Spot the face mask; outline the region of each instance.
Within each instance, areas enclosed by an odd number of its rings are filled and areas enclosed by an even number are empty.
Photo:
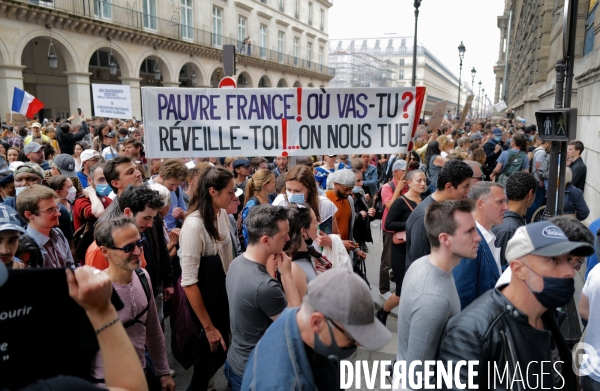
[[[112,190],[108,184],[98,184],[95,189],[97,194],[98,194],[101,196],[108,196]]]
[[[327,325],[329,332],[331,341],[331,345],[327,346],[320,340],[319,336],[315,332],[314,339],[314,352],[330,360],[335,360],[337,361],[345,359],[349,357],[357,350],[357,346],[346,348],[340,348],[337,344],[331,327],[327,321]]]
[[[305,242],[307,246],[311,246],[313,243],[313,239],[309,236],[306,238],[305,239],[303,235],[304,242]]]
[[[527,287],[533,294],[541,305],[548,309],[551,309],[564,306],[568,304],[573,296],[575,291],[574,280],[573,278],[556,278],[543,276],[539,276],[543,278],[543,288],[541,292],[536,292]],[[539,275],[526,265],[528,269],[532,271],[534,274]]]
[[[511,143],[511,139],[509,137],[506,141],[507,144],[510,144]]]
[[[361,193],[359,192],[363,189],[361,187],[357,186],[356,185],[353,189],[353,192],[356,193]]]
[[[66,197],[64,198],[68,199],[66,200],[72,203],[74,201],[76,194],[76,188],[73,186],[68,189],[68,193]]]
[[[24,190],[28,188],[28,186],[23,186],[21,187],[16,187],[15,189],[16,193],[16,197],[17,196]]]
[[[119,137],[119,141],[121,141],[121,142],[125,140],[125,138],[123,137]]]
[[[288,201],[291,203],[303,203],[305,202],[304,195],[303,193],[298,193],[294,194],[290,193],[292,192],[286,191]]]
[[[495,141],[501,142],[500,141],[502,140],[502,136],[496,136],[494,137]]]

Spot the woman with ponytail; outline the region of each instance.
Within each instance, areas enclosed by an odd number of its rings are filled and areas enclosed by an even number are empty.
[[[254,173],[251,179],[248,180],[245,190],[245,203],[240,215],[239,224],[241,224],[241,231],[243,235],[244,249],[248,243],[248,235],[245,223],[245,220],[251,208],[257,205],[266,204],[272,204],[274,197],[271,195],[276,193],[275,187],[276,183],[276,179],[274,173],[267,169],[260,169]],[[238,232],[240,232],[239,227],[238,228]]]

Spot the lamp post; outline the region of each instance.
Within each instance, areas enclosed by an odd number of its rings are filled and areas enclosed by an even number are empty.
[[[416,86],[416,72],[417,50],[417,27],[419,11],[419,8],[421,4],[421,0],[416,0],[414,1],[415,13],[415,29],[414,36],[413,53],[412,76],[412,87]]]
[[[460,115],[460,104],[461,86],[462,80],[461,82],[462,70],[462,64],[464,56],[466,49],[462,41],[461,40],[461,44],[458,47],[460,63],[459,77],[458,90],[457,112],[456,116],[459,117]]]
[[[483,117],[487,118],[488,114],[488,97],[486,93],[484,102],[485,106],[485,116]]]
[[[476,70],[474,66],[471,71],[472,77],[472,93],[474,93],[474,79],[476,74]],[[472,101],[470,108],[470,115],[472,119],[472,115],[473,103]]]
[[[484,101],[482,109],[483,118],[485,118],[485,108],[486,102]],[[482,88],[482,100],[485,94],[485,88]]]
[[[57,57],[52,40],[51,29],[51,27],[52,26],[48,25],[46,26],[49,30],[50,41],[47,55],[49,66],[52,70],[57,68]]]
[[[482,83],[483,82],[479,81],[478,86],[479,86],[478,97],[478,102],[477,117],[481,116],[480,115],[481,101],[481,89]]]

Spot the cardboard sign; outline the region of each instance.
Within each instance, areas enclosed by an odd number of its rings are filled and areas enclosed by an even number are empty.
[[[435,128],[439,129],[443,121],[446,109],[448,102],[446,101],[441,101],[436,103],[433,109],[431,118],[429,121],[428,129],[432,129]]]
[[[28,125],[28,119],[24,116],[18,113],[12,113],[12,117],[13,127],[26,126]],[[11,114],[7,112],[6,117],[6,123],[10,125],[11,118]]]
[[[146,156],[151,158],[233,156],[293,156],[349,153],[353,151],[367,150],[371,153],[406,153],[416,131],[425,93],[425,87],[328,89],[321,88],[196,89],[145,87],[141,90],[145,129],[145,146]]]
[[[131,105],[131,97],[130,86],[124,85],[92,84],[92,97],[94,108],[94,115],[102,117],[125,119],[129,119],[133,117]]]
[[[464,125],[467,116],[470,110],[472,102],[474,98],[474,95],[469,95],[465,104],[462,111],[461,116],[458,123],[458,129],[462,129]]]

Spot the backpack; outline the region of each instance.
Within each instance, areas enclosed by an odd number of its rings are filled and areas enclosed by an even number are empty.
[[[540,167],[538,170],[538,176],[539,176],[544,179],[549,179],[550,159],[550,153],[547,153],[544,159],[541,163]]]
[[[521,170],[523,166],[524,161],[527,157],[526,153],[522,151],[516,152],[514,150],[510,150],[508,156],[508,161],[503,167],[498,176],[497,182],[505,186],[508,178],[512,173]]]
[[[123,324],[124,328],[128,328],[132,326],[137,323],[141,323],[141,324],[145,325],[140,319],[149,309],[151,297],[150,296],[150,290],[149,283],[144,272],[142,268],[135,268],[135,272],[139,279],[142,286],[148,302],[147,306],[139,313],[133,318]]]
[[[86,221],[86,223],[80,226],[77,230],[73,235],[73,242],[75,250],[75,261],[77,265],[85,265],[85,258],[87,250],[92,244],[94,241],[94,228],[95,222]]]
[[[23,259],[22,253],[29,253],[29,257],[27,263],[27,268],[42,268],[44,260],[39,246],[31,236],[25,233],[19,237],[18,242],[18,246],[17,253],[15,254],[18,258]]]
[[[389,185],[393,192],[394,192],[396,187],[393,181],[393,180],[385,184],[379,189],[374,198],[373,205],[373,206],[376,211],[375,215],[372,219],[382,219],[384,210],[385,210],[385,203],[384,205],[382,200],[381,193],[381,192],[384,186]]]

